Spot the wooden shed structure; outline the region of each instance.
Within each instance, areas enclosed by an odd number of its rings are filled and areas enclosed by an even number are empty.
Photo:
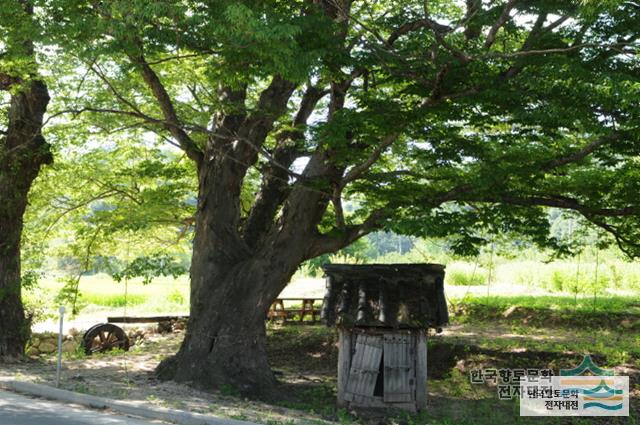
[[[438,332],[449,321],[443,283],[444,279],[444,266],[435,264],[345,265],[341,264],[323,265],[326,278],[326,290],[321,317],[328,326],[337,326],[339,331],[338,386],[338,404],[345,407],[393,407],[414,411],[426,409],[427,353],[426,339],[428,328],[435,328]]]

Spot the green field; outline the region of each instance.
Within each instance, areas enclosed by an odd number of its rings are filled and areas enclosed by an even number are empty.
[[[609,311],[637,311],[640,297],[640,264],[627,262],[611,256],[604,261],[595,263],[591,257],[581,262],[565,260],[546,263],[539,260],[522,258],[512,259],[497,257],[489,261],[485,257],[475,261],[464,261],[448,258],[431,258],[424,261],[440,261],[446,265],[446,290],[448,298],[453,305],[460,299],[480,298],[504,309],[512,305],[539,308]],[[119,283],[106,274],[99,273],[81,277],[76,304],[80,313],[111,312],[126,312],[136,314],[171,313],[187,313],[189,304],[189,287],[188,276],[155,278],[150,284],[143,284],[141,278]],[[28,307],[38,311],[36,319],[47,313],[55,313],[59,304],[55,297],[64,285],[55,273],[42,278],[35,288],[24,292]],[[324,282],[317,272],[304,265],[293,279],[292,291],[288,290],[288,296],[299,296],[312,293],[319,297],[324,291]],[[419,260],[412,251],[400,257],[395,255],[379,258],[370,262],[409,262]],[[339,257],[341,261],[354,260],[349,257]]]
[[[126,310],[127,314],[178,313],[187,314],[189,307],[189,284],[187,276],[182,276],[177,279],[169,277],[158,278],[149,284],[143,284],[141,279],[118,283],[105,273],[81,277],[77,301],[78,314],[91,314],[100,312],[120,314]],[[45,319],[56,311],[59,304],[56,300],[56,296],[65,283],[54,277],[48,277],[41,280],[37,287],[25,293],[26,303],[28,307],[37,309],[40,317]]]

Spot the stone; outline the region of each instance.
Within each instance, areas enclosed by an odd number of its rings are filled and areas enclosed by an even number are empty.
[[[36,347],[33,346],[29,348],[26,353],[29,356],[37,356],[41,353],[40,352]]]
[[[67,353],[74,353],[77,349],[77,344],[72,340],[68,341],[65,341],[62,345],[62,352]]]
[[[42,341],[37,349],[41,352],[39,353],[49,354],[54,353],[56,350],[56,345],[52,344],[51,343],[47,341]]]
[[[44,344],[48,344],[52,345],[57,346],[57,337],[50,337],[46,338],[43,338],[41,343]]]
[[[172,325],[171,321],[160,321],[157,328],[159,333],[163,334],[168,333],[172,331]]]
[[[513,314],[517,310],[517,306],[511,306],[503,313],[503,317],[506,318],[507,318]]]
[[[78,336],[80,333],[80,331],[76,328],[75,327],[68,330],[68,334],[74,337]]]
[[[41,341],[39,338],[35,337],[31,339],[30,343],[32,347],[36,347],[36,348],[40,345]]]

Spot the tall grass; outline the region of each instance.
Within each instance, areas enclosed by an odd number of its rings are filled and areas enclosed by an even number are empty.
[[[140,279],[134,279],[126,284],[113,281],[108,275],[102,274],[88,276],[82,276],[79,287],[79,298],[80,314],[126,308],[130,314],[187,312],[189,308],[189,283],[186,275],[176,279],[168,277],[155,279],[152,283],[144,285]],[[38,288],[32,291],[25,291],[24,296],[26,303],[34,308],[51,310],[48,315],[58,308],[54,300],[55,296],[63,285],[54,275],[41,280]],[[46,318],[47,311],[38,311],[39,319]]]
[[[545,263],[530,261],[512,261],[497,266],[497,280],[506,283],[512,283],[541,288],[551,292],[576,293],[603,293],[606,289],[636,292],[640,290],[640,264],[617,261],[611,261],[598,264],[594,262],[560,261]],[[598,270],[596,275],[596,265]]]
[[[479,296],[467,295],[461,298],[454,298],[449,300],[454,304],[460,303],[480,305],[496,309],[506,309],[512,306],[517,306],[535,309],[541,309],[545,308],[562,311],[592,311],[592,299],[588,296],[579,296],[577,306],[573,297],[569,296],[559,296],[555,295],[543,296]],[[627,313],[640,314],[640,300],[635,296],[608,296],[605,298],[601,298],[598,302],[598,311],[616,313]]]
[[[473,264],[464,262],[451,262],[453,263],[447,264],[445,278],[445,283],[450,285],[459,286],[469,286],[486,285],[488,282],[488,271],[477,264]]]

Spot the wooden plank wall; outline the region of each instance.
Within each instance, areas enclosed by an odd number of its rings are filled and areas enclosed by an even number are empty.
[[[352,339],[356,336],[350,331],[343,328],[339,328],[339,342],[338,365],[337,399],[338,405],[341,407],[346,407],[347,401],[345,398],[345,394],[349,377],[351,362],[353,351]]]
[[[427,331],[421,330],[417,332],[416,351],[416,406],[417,410],[425,410],[427,407]]]

